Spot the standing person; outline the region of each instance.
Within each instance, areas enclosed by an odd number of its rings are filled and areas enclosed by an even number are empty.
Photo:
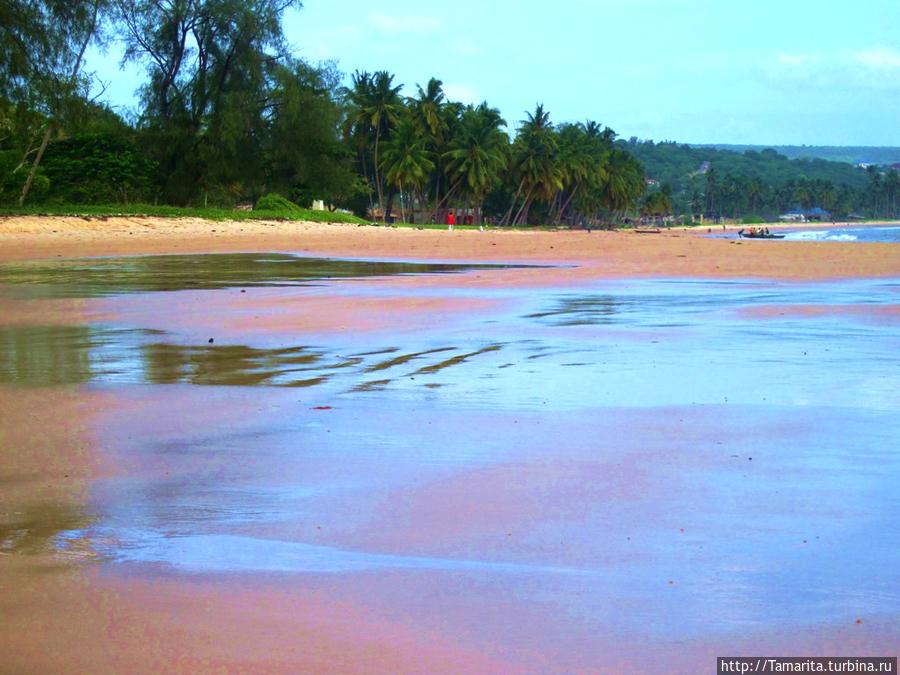
[[[447,219],[448,229],[452,231],[454,226],[456,223],[456,219],[453,210],[448,211]]]

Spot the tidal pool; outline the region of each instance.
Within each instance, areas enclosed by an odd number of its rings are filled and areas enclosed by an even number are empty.
[[[291,286],[326,279],[432,273],[448,273],[494,266],[435,263],[424,263],[315,258],[279,253],[235,253],[203,255],[158,255],[29,261],[0,264],[0,287],[7,285],[27,297],[94,297],[117,294],[239,287]]]
[[[482,648],[496,656],[526,645],[575,670],[604,664],[602,634],[665,651],[688,641],[726,645],[752,634],[771,636],[879,620],[896,636],[900,604],[900,387],[900,280],[793,283],[667,279],[594,283],[576,288],[474,288],[448,283],[391,287],[391,295],[412,300],[491,297],[498,305],[415,331],[336,330],[301,336],[284,329],[197,342],[195,330],[158,329],[154,312],[136,311],[80,326],[0,326],[0,384],[24,390],[69,386],[114,397],[122,406],[91,421],[98,452],[115,455],[119,472],[93,480],[84,502],[58,510],[36,508],[0,533],[0,551],[28,556],[39,550],[91,552],[90,560],[111,575],[173,575],[187,579],[247,575],[285,585],[309,584],[345,597],[363,597],[376,614],[468,638],[472,624],[484,628]],[[377,298],[384,288],[355,277],[276,292]],[[254,283],[250,274],[190,292],[208,298]],[[159,292],[173,285],[157,278],[156,288],[106,285],[102,293]]]

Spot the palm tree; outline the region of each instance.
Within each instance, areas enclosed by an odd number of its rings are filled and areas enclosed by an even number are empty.
[[[705,209],[708,214],[716,211],[720,194],[720,191],[717,179],[717,174],[714,168],[710,168],[706,171],[705,180]]]
[[[422,135],[427,141],[427,146],[435,162],[435,169],[429,177],[429,193],[433,194],[435,206],[434,216],[446,198],[442,198],[442,193],[445,189],[443,157],[447,149],[447,144],[460,113],[460,105],[446,100],[441,81],[431,77],[425,89],[417,84],[417,97],[407,99],[407,104]]]
[[[614,133],[608,129],[603,130],[597,122],[589,121],[585,124],[570,124],[562,125],[559,130],[559,162],[563,185],[558,195],[558,205],[556,221],[561,223],[574,199],[582,196],[584,192],[598,189],[607,178],[607,167],[611,144]],[[585,206],[591,199],[582,199],[578,203]]]
[[[411,113],[403,116],[396,127],[392,136],[384,145],[382,168],[388,183],[399,188],[401,203],[401,220],[406,222],[403,195],[405,187],[411,189],[414,196],[421,188],[434,168],[434,163],[431,159],[426,140],[419,132],[419,128]]]
[[[645,183],[643,173],[639,163],[628,153],[622,150],[616,149],[610,153],[608,172],[608,177],[605,183],[602,197],[604,206],[613,213],[621,213],[627,210],[642,194],[645,188]]]
[[[396,125],[403,106],[399,93],[403,85],[393,86],[393,76],[386,71],[378,71],[372,74],[358,71],[353,76],[353,85],[348,95],[351,105],[351,109],[348,119],[348,124],[359,133],[364,133],[366,138],[373,141],[373,164],[374,180],[378,198],[378,205],[383,207],[384,197],[383,181],[380,171],[380,159],[379,154],[381,141],[389,136],[392,130]]]
[[[450,142],[448,151],[443,155],[447,162],[447,174],[456,185],[462,184],[462,189],[473,198],[476,207],[477,223],[481,224],[481,209],[486,193],[501,181],[501,177],[507,166],[507,149],[510,141],[502,129],[506,124],[497,109],[490,107],[484,102],[477,107],[468,106],[463,113],[457,131]]]
[[[433,143],[437,145],[443,142],[448,128],[447,120],[442,114],[442,109],[445,97],[442,87],[442,81],[431,77],[424,91],[420,85],[416,85],[418,94],[417,98],[409,98],[407,102],[416,122],[423,133],[428,135]]]
[[[531,204],[537,199],[550,200],[562,186],[562,175],[558,160],[559,145],[556,134],[550,120],[549,113],[545,112],[542,104],[537,104],[534,114],[526,113],[527,119],[523,121],[513,147],[512,170],[519,179],[519,185],[512,204],[504,222],[508,221],[520,195],[524,189],[525,196],[522,205],[511,222],[517,224],[526,222]]]
[[[758,178],[754,177],[749,182],[747,186],[747,198],[749,199],[750,207],[752,213],[758,215],[759,209],[765,197],[765,187],[762,181]]]

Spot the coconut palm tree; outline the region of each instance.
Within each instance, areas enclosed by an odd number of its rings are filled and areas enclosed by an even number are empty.
[[[424,90],[417,84],[417,97],[407,99],[407,104],[422,132],[430,137],[431,142],[438,146],[444,141],[448,127],[447,120],[442,113],[445,97],[442,87],[442,81],[432,77]]]
[[[515,197],[504,221],[519,224],[527,221],[530,207],[535,200],[550,200],[562,186],[562,175],[558,160],[559,145],[556,133],[550,121],[549,113],[545,112],[542,104],[537,104],[534,114],[526,113],[527,119],[522,121],[517,138],[513,146],[512,171],[518,178],[519,182]],[[518,197],[524,192],[525,196],[521,206],[512,221],[508,220],[517,203]]]
[[[430,173],[434,168],[426,138],[421,135],[418,124],[410,112],[400,119],[391,137],[384,145],[382,160],[382,169],[387,182],[399,188],[401,201],[401,220],[407,222],[403,196],[405,189],[410,189],[415,197],[427,180]]]
[[[597,123],[590,121],[584,124],[570,124],[562,125],[559,130],[559,162],[563,186],[557,196],[556,222],[561,222],[565,218],[570,205],[587,191],[601,186],[607,177],[607,167],[611,144],[614,133],[607,129],[603,131]],[[584,205],[585,201],[575,202]]]
[[[639,199],[643,192],[645,187],[643,172],[638,162],[629,154],[623,150],[615,149],[610,154],[607,179],[604,185],[602,198],[604,206],[614,213],[621,213],[625,211]]]
[[[499,184],[507,165],[507,152],[509,140],[503,129],[505,123],[497,109],[490,107],[484,102],[477,107],[470,106],[466,108],[461,117],[457,130],[450,142],[448,151],[444,154],[448,176],[454,185],[454,189],[459,186],[475,202],[477,223],[481,224],[481,209],[485,196],[490,189]]]
[[[363,135],[373,146],[373,174],[379,207],[384,205],[384,189],[383,180],[380,170],[380,143],[387,138],[396,125],[403,106],[399,93],[403,85],[393,86],[394,76],[386,71],[379,71],[372,73],[356,71],[352,79],[352,88],[347,92],[351,106],[347,122],[350,128]]]

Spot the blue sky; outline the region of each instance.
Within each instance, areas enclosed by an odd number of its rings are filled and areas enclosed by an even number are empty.
[[[313,62],[333,58],[348,75],[356,69],[389,70],[411,95],[432,76],[440,78],[451,97],[468,102],[486,101],[499,108],[513,129],[536,102],[543,102],[555,122],[594,119],[611,127],[622,136],[699,143],[862,145],[900,145],[900,1],[892,0],[562,0],[539,3],[508,0],[454,0],[447,2],[399,0],[305,0],[303,9],[285,15],[285,33],[296,54]],[[116,106],[133,105],[133,92],[142,77],[139,70],[119,71],[116,47],[104,55],[92,53],[88,66],[110,83],[106,98]]]

